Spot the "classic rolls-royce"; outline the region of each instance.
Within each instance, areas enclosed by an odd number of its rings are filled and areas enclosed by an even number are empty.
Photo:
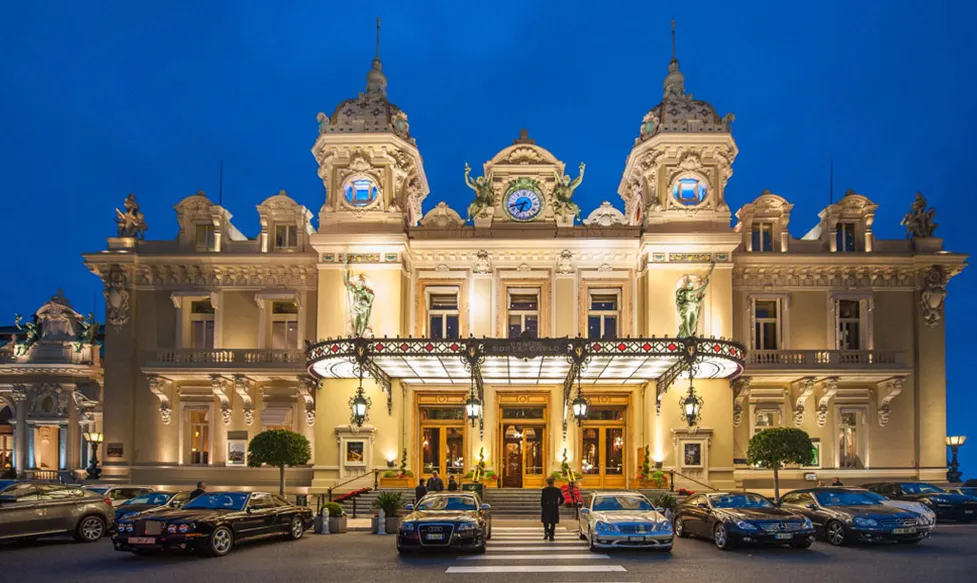
[[[790,491],[782,497],[782,507],[801,513],[811,520],[820,534],[831,544],[839,546],[855,542],[871,542],[896,541],[907,544],[917,543],[930,535],[933,526],[927,520],[923,521],[921,515],[904,509],[886,505],[873,494],[864,490],[838,487],[827,487]]]
[[[768,499],[758,494],[746,492],[712,492],[691,496],[680,505],[676,515],[674,529],[677,536],[684,538],[693,535],[711,539],[720,550],[728,550],[741,543],[768,544],[789,544],[792,548],[803,549],[809,548],[814,539],[815,530],[811,520],[793,511],[777,507]]]
[[[670,522],[663,514],[664,510],[655,508],[645,496],[637,492],[621,491],[601,491],[592,494],[586,506],[580,508],[578,524],[578,534],[580,538],[587,541],[591,550],[606,548],[645,548],[664,551],[671,551],[673,542],[673,532]]]
[[[312,509],[291,504],[279,496],[263,492],[213,492],[199,495],[179,509],[155,511],[129,516],[119,521],[113,540],[115,550],[133,552],[137,554],[166,550],[203,552],[212,556],[223,556],[230,552],[235,545],[246,540],[282,536],[292,540],[298,540],[313,523]]]
[[[454,492],[427,493],[415,506],[409,504],[405,507],[410,513],[404,517],[398,531],[396,545],[399,553],[421,550],[466,550],[478,553],[485,552],[486,540],[491,538],[491,517],[489,504],[483,504],[474,492]]]

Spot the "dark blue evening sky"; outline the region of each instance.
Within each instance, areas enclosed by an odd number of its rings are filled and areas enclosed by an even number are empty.
[[[660,101],[669,55],[669,19],[678,20],[678,54],[689,92],[736,116],[733,134],[741,150],[726,195],[734,210],[768,188],[795,203],[790,231],[798,238],[817,222],[817,214],[828,202],[829,159],[834,158],[836,199],[850,187],[880,204],[874,228],[879,238],[903,237],[899,221],[918,190],[938,209],[939,234],[950,251],[973,252],[975,223],[973,140],[977,132],[977,40],[972,30],[977,10],[972,2],[886,0],[869,2],[826,0],[800,3],[703,0],[692,3],[497,0],[493,2],[239,2],[17,2],[6,5],[0,20],[0,172],[3,187],[0,220],[7,233],[5,284],[0,292],[0,323],[12,321],[14,312],[29,313],[60,288],[86,313],[101,287],[82,265],[81,252],[100,250],[115,232],[114,210],[129,192],[136,193],[154,238],[176,237],[175,203],[202,188],[216,201],[220,160],[224,161],[224,202],[239,229],[253,238],[259,230],[255,205],[282,189],[317,213],[324,196],[310,149],[317,135],[315,115],[362,91],[374,48],[374,18],[383,16],[381,51],[391,100],[408,112],[432,189],[424,210],[445,199],[463,213],[471,194],[462,181],[465,161],[475,168],[517,137],[520,127],[572,168],[585,160],[588,175],[576,194],[585,213],[606,199],[624,208],[615,190],[644,113]],[[972,267],[951,282],[948,304],[949,431],[973,436],[962,451],[966,475],[977,476],[977,393],[967,380],[977,316],[977,274]]]

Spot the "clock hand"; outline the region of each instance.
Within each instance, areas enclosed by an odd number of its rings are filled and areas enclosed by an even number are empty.
[[[530,202],[527,200],[523,200],[518,203],[518,207],[521,212],[525,212],[527,210],[527,206]]]

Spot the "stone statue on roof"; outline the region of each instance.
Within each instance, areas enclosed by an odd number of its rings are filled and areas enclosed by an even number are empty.
[[[14,356],[23,356],[29,353],[32,348],[40,339],[40,330],[36,321],[36,315],[33,322],[28,322],[21,326],[23,318],[20,314],[15,314],[15,326],[18,330],[22,330],[26,332],[25,339],[21,342],[17,343],[14,349]]]
[[[934,221],[936,210],[933,208],[927,208],[927,203],[925,198],[922,194],[918,192],[909,212],[904,217],[900,223],[907,228],[907,238],[912,239],[921,239],[933,237],[934,232],[938,225]]]
[[[580,209],[578,205],[572,201],[572,196],[575,190],[582,182],[584,175],[585,167],[585,163],[581,162],[579,166],[580,173],[577,178],[571,180],[570,176],[555,171],[556,183],[553,190],[554,202],[554,213],[558,215],[572,215],[579,219],[580,215]]]
[[[364,337],[370,330],[370,320],[375,293],[368,283],[363,273],[352,277],[350,270],[350,258],[347,254],[345,265],[345,283],[349,297],[352,332],[355,337]]]
[[[125,213],[116,208],[117,216],[117,236],[121,238],[124,237],[132,237],[143,239],[145,231],[149,229],[145,222],[144,217],[140,210],[134,194],[130,193],[127,197],[124,204]]]
[[[465,184],[475,192],[475,200],[468,206],[468,219],[471,220],[481,214],[484,209],[494,207],[494,195],[491,184],[492,178],[491,172],[486,176],[482,176],[475,179],[470,178],[471,167],[466,162],[465,167]]]

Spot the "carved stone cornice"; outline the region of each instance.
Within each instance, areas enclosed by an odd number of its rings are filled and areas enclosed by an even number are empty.
[[[154,374],[148,374],[147,379],[150,390],[160,400],[159,410],[162,422],[168,425],[171,421],[171,408],[168,387],[168,381]]]
[[[880,426],[885,427],[888,423],[891,410],[891,401],[903,391],[905,381],[905,377],[895,377],[877,384],[878,394],[878,421]]]
[[[225,386],[226,379],[219,374],[210,375],[211,388],[214,395],[219,400],[222,420],[225,425],[229,425],[231,421],[231,402]]]
[[[814,377],[806,377],[800,381],[799,385],[800,392],[796,400],[794,410],[794,421],[795,427],[801,427],[803,423],[806,403],[813,394],[816,384]]]
[[[283,261],[281,257],[264,254],[259,257],[254,257],[251,263],[182,263],[178,257],[166,263],[141,264],[133,267],[134,277],[134,284],[137,289],[181,289],[189,287],[198,288],[215,288],[225,286],[259,289],[282,287],[292,289],[314,289],[317,282],[317,270],[314,257],[310,255],[304,263],[291,263]]]

